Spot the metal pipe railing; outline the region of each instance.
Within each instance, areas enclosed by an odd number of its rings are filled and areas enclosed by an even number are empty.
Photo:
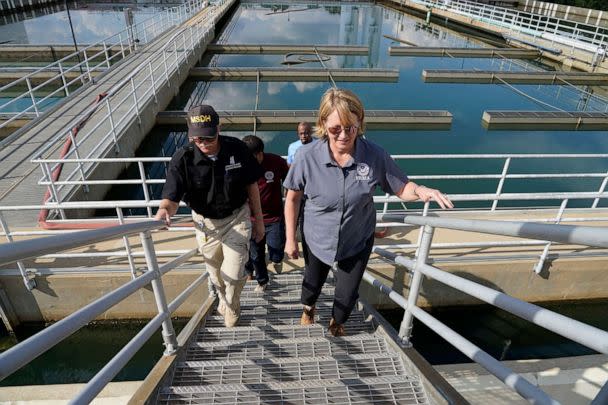
[[[170,316],[194,291],[209,276],[206,272],[188,287],[172,302],[168,304],[165,297],[161,276],[174,268],[183,264],[196,255],[197,250],[193,249],[162,266],[158,266],[150,231],[165,226],[163,221],[147,221],[137,224],[131,224],[89,231],[84,231],[34,240],[16,242],[0,245],[0,262],[5,263],[17,260],[23,260],[41,254],[49,249],[62,250],[123,237],[139,232],[146,256],[147,272],[135,278],[26,340],[0,354],[0,380],[6,377],[46,351],[88,323],[144,286],[151,284],[159,312],[101,371],[94,376],[80,394],[69,403],[80,404],[89,403],[114,377],[158,328],[162,327],[166,350],[165,355],[173,354],[178,347]]]
[[[419,308],[415,306],[408,306],[408,301],[401,295],[372,276],[366,271],[363,276],[363,280],[375,287],[381,292],[385,294],[398,305],[406,311],[410,308],[409,313],[418,319],[428,327],[435,332],[472,360],[481,365],[512,389],[527,399],[535,401],[534,403],[551,404],[557,403],[545,393],[537,387],[531,384],[524,378],[511,370],[500,362],[456,332]],[[400,338],[405,337],[400,333]]]
[[[529,35],[542,37],[553,42],[559,42],[560,37],[571,39],[581,42],[582,49],[596,53],[608,42],[608,28],[592,24],[575,22],[555,17],[551,17],[533,13],[486,4],[481,4],[466,0],[451,0],[447,2],[443,0],[411,0],[411,1],[425,6],[448,10],[455,13],[482,20],[487,23],[523,32]],[[573,42],[562,42],[570,45]]]
[[[569,172],[565,169],[558,173],[508,173],[514,159],[530,159],[534,160],[545,159],[600,159],[607,158],[608,154],[478,154],[463,155],[441,154],[439,155],[394,155],[395,160],[418,160],[422,159],[435,160],[440,159],[505,160],[500,173],[464,174],[441,174],[427,175],[423,174],[411,175],[410,179],[415,181],[436,180],[497,180],[496,190],[493,194],[459,195],[459,201],[492,201],[492,210],[497,210],[499,201],[504,200],[528,200],[551,199],[561,200],[562,205],[565,199],[593,199],[592,208],[597,207],[600,199],[605,197],[605,183],[608,182],[605,172]],[[127,184],[140,184],[145,193],[147,189],[146,184],[164,184],[164,179],[148,179],[140,166],[144,163],[165,163],[169,161],[169,157],[145,158],[91,158],[93,150],[87,158],[81,159],[68,158],[64,159],[33,159],[32,163],[45,164],[73,164],[78,165],[67,178],[60,180],[51,180],[47,174],[39,181],[39,185],[50,186],[54,202],[63,187],[77,186]],[[593,194],[586,194],[579,192],[531,193],[503,193],[505,183],[509,180],[524,180],[527,179],[549,180],[570,179],[603,179],[599,186],[592,186]],[[86,164],[90,167],[95,164],[107,164],[116,162],[127,163],[137,163],[140,167],[140,175],[138,179],[112,180],[85,180],[81,166]],[[374,201],[378,203],[401,202],[397,197],[389,197],[385,199],[377,195]],[[80,172],[79,180],[73,178]],[[52,171],[53,167],[44,172]]]
[[[27,240],[4,244],[0,244],[0,265],[6,264],[59,251],[67,250],[88,244],[95,243],[149,230],[162,228],[166,224],[161,221],[146,221],[144,222],[134,223],[113,227],[103,228],[78,232],[78,238],[73,234],[58,235],[49,237]]]
[[[399,221],[415,225],[427,225],[435,227],[505,236],[510,236],[531,239],[540,239],[555,242],[605,248],[608,247],[608,227],[597,227],[535,223],[531,222],[500,221],[484,220],[472,220],[431,217],[423,217],[415,215],[378,214],[377,219],[395,222]]]
[[[482,301],[518,316],[546,329],[593,349],[601,353],[608,354],[608,332],[529,303],[525,302],[493,289],[444,271],[427,264],[429,251],[435,227],[507,236],[544,239],[550,242],[559,242],[579,244],[598,247],[608,247],[608,228],[574,226],[555,224],[540,224],[506,221],[468,220],[426,217],[409,215],[387,215],[379,214],[380,218],[399,219],[406,223],[424,226],[424,232],[415,261],[374,246],[373,251],[396,265],[401,265],[413,272],[407,300],[366,272],[363,279],[389,297],[405,310],[399,332],[400,339],[408,346],[411,334],[413,317],[417,318],[467,356],[484,367],[494,375],[525,398],[536,403],[558,403],[541,390],[507,368],[498,361],[426,312],[416,306],[423,277],[426,276]],[[594,403],[600,401],[606,394],[608,383],[599,393]],[[563,207],[559,215],[563,213]]]
[[[127,34],[134,27],[128,27],[127,29],[87,46],[48,65],[32,72],[19,79],[0,87],[0,93],[16,87],[26,85],[28,90],[20,95],[0,105],[0,110],[9,110],[9,107],[23,97],[28,97],[31,101],[31,105],[0,124],[0,129],[13,121],[20,118],[33,110],[38,117],[41,113],[40,109],[44,107],[44,102],[55,95],[61,93],[70,94],[69,86],[74,86],[79,80],[84,85],[93,81],[91,73],[103,68],[101,72],[112,68],[112,62],[119,57],[125,58],[125,45],[128,45],[129,55],[133,50],[129,43],[133,40]],[[147,33],[152,26],[154,37],[189,18],[205,6],[205,2],[201,0],[193,0],[177,7],[184,10],[178,19],[165,19],[163,15],[172,13],[172,8],[159,12],[139,23],[135,24],[135,35],[139,38],[142,33],[144,43],[148,41]],[[58,73],[35,87],[31,83],[32,79],[41,73],[51,71]],[[48,86],[53,86],[50,94],[41,99],[36,98],[35,93]],[[65,69],[65,65],[69,65],[75,57],[84,60]],[[68,78],[68,73],[79,71],[75,78]],[[119,48],[120,52],[110,55],[111,48]],[[57,81],[62,82],[61,86],[56,86]],[[98,61],[91,65],[89,61]],[[99,51],[94,50],[101,47]]]
[[[139,114],[150,94],[156,100],[158,88],[170,77],[169,72],[177,69],[182,61],[188,59],[200,40],[212,34],[212,27],[209,23],[211,18],[199,19],[196,23],[183,28],[172,36],[160,51],[165,57],[168,50],[172,54],[169,65],[160,61],[157,54],[153,53],[137,68],[124,79],[110,90],[105,100],[107,111],[97,122],[93,127],[79,137],[78,141],[73,144],[73,148],[64,156],[68,158],[78,153],[79,147],[89,141],[99,127],[109,121],[110,131],[100,139],[98,135],[94,136],[94,145],[84,158],[95,158],[105,150],[110,139],[114,146],[118,150],[118,139],[123,127],[129,123],[133,112],[139,120]],[[93,105],[80,116],[73,119],[58,132],[34,157],[35,162],[42,164],[38,159],[50,150],[63,138],[65,133],[70,133],[72,129],[79,121],[81,117],[94,113],[98,106]],[[78,161],[77,167],[66,176],[67,181],[71,181],[79,175],[81,181],[85,181],[85,174],[94,166],[91,161],[85,168],[84,161]],[[62,202],[61,190],[68,184],[59,184],[56,188],[53,198],[55,202]],[[147,86],[151,80],[156,85],[148,87],[141,91],[142,86]],[[186,47],[188,42],[192,44],[191,48]],[[127,108],[119,108],[126,103]],[[121,115],[115,116],[119,110]],[[180,48],[176,47],[179,40]]]

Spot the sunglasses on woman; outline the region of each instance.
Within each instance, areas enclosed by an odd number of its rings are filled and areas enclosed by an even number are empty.
[[[328,132],[332,134],[333,135],[338,135],[342,133],[343,130],[346,134],[347,134],[351,135],[357,131],[358,127],[358,126],[353,125],[349,126],[344,126],[338,125],[331,127],[327,128]]]

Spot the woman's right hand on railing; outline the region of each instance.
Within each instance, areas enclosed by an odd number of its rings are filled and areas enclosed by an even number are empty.
[[[160,220],[165,222],[167,226],[171,226],[171,216],[169,212],[166,208],[159,208],[154,218],[156,220]]]

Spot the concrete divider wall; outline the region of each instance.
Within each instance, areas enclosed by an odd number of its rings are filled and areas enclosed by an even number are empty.
[[[453,263],[437,266],[441,269],[529,302],[546,302],[603,299],[608,299],[608,279],[605,275],[605,259],[595,258],[582,261],[567,259],[553,261],[548,267],[548,272],[542,276],[534,274],[532,269],[535,262],[531,260],[494,262],[488,261]],[[36,277],[38,287],[30,292],[24,286],[20,276],[0,275],[0,283],[5,287],[7,295],[21,322],[58,321],[105,294],[119,287],[131,279],[128,272],[121,273],[104,271],[91,273],[42,275]],[[439,307],[469,305],[479,305],[480,301],[434,280],[424,279],[418,304],[423,307]],[[149,319],[157,314],[153,295],[151,289],[142,289],[102,315],[99,319]],[[375,277],[401,294],[407,297],[411,276],[402,268],[396,268],[382,264],[371,264],[369,270]],[[203,265],[200,270],[174,270],[163,277],[163,283],[169,302],[173,299],[199,276],[204,269]],[[360,294],[371,304],[380,309],[398,308],[393,302],[366,283],[361,283]],[[206,282],[172,316],[191,317],[207,296]],[[286,263],[284,268],[288,268],[291,263]]]
[[[19,322],[49,322],[61,320],[99,298],[123,285],[131,280],[131,275],[127,273],[105,272],[99,271],[94,273],[82,274],[63,274],[40,276],[36,276],[37,288],[32,291],[26,289],[20,277],[16,276],[0,276],[0,281],[3,285],[12,306],[17,313]],[[151,287],[141,289],[97,318],[99,320],[124,319],[150,319],[158,314],[157,308]],[[163,285],[167,298],[169,303],[196,279],[202,271],[185,271],[179,270],[163,276]],[[177,317],[191,317],[208,296],[207,284],[205,281],[172,316]]]
[[[529,42],[533,42],[542,47],[549,48],[557,48],[562,50],[562,53],[558,55],[548,52],[543,53],[543,58],[558,62],[563,70],[577,69],[583,71],[598,73],[604,73],[608,72],[608,58],[604,58],[598,63],[595,62],[596,57],[593,53],[580,49],[576,49],[570,46],[563,45],[544,39],[535,37],[531,37],[521,32],[515,32],[506,27],[502,27],[491,23],[455,13],[442,8],[433,8],[431,11],[433,17],[437,23],[446,25],[449,23],[497,36],[502,38],[502,34],[507,34],[513,36],[520,37]],[[402,7],[409,12],[413,12],[418,15],[424,16],[428,11],[426,7],[410,0],[381,0],[381,3],[397,8]],[[511,42],[512,46],[528,49],[537,49],[517,42]]]

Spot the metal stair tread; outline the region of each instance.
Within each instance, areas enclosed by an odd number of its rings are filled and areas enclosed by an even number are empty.
[[[415,404],[428,403],[423,388],[418,380],[407,376],[389,376],[383,377],[344,379],[327,379],[289,382],[254,384],[222,384],[202,386],[173,386],[165,388],[160,392],[159,403],[175,403],[180,399],[190,402],[197,399],[202,400],[207,404],[209,400],[217,400],[221,404],[230,399],[234,399],[231,403],[239,402],[256,403],[302,403],[307,404],[330,403],[410,403]]]
[[[250,339],[274,338],[272,339],[287,338],[316,337],[323,337],[327,335],[327,326],[319,324],[305,326],[299,325],[276,325],[254,326],[238,326],[230,328],[222,327],[204,327],[199,330],[196,336],[196,341],[243,340]],[[347,322],[345,327],[350,335],[365,333],[373,334],[375,330],[375,326],[373,322],[369,321],[363,322]]]
[[[379,353],[367,354],[368,353],[359,354],[328,356],[321,356],[304,358],[294,357],[269,358],[257,359],[216,360],[196,361],[187,360],[178,362],[176,367],[191,367],[214,366],[247,365],[262,366],[266,364],[295,364],[311,360],[322,361],[334,361],[357,360],[388,358],[400,359],[398,355],[392,351],[387,351],[389,352],[378,354]]]
[[[274,303],[258,304],[247,304],[243,305],[241,302],[241,315],[252,314],[265,315],[263,314],[288,313],[297,312],[299,317],[302,313],[302,304],[296,303],[290,303],[278,304]],[[321,302],[316,308],[316,313],[322,313],[331,311],[333,304],[334,303],[325,301],[327,302]]]
[[[283,325],[299,325],[302,311],[290,311],[290,314],[280,313],[271,315],[261,318],[254,314],[242,314],[238,325],[245,326]],[[206,318],[206,326],[224,326],[224,317],[217,315],[212,315]],[[331,317],[331,310],[324,311],[322,310],[317,312],[317,322],[324,324],[328,324]],[[356,321],[360,322],[364,321],[362,313],[352,313],[349,319],[351,321]]]
[[[248,294],[245,296],[241,295],[241,306],[246,305],[253,305],[266,303],[289,304],[287,303],[300,304],[301,306],[301,299],[300,295],[296,296],[295,295],[289,296],[278,296],[275,294],[272,295],[256,293],[254,294]],[[317,303],[333,302],[334,297],[333,294],[321,294],[317,300]]]
[[[302,358],[272,358],[256,360],[208,361],[189,361],[177,363],[172,386],[223,384],[257,384],[271,382],[284,382],[323,379],[363,378],[402,375],[406,375],[405,369],[398,355],[382,354],[362,354],[346,356],[326,356]]]
[[[355,335],[343,337],[324,337],[266,340],[251,340],[216,342],[194,342],[187,350],[186,357],[187,361],[199,360],[226,359],[230,360],[247,358],[254,359],[260,359],[272,357],[311,357],[345,355],[368,353],[388,353],[390,350],[385,340],[374,335]]]

